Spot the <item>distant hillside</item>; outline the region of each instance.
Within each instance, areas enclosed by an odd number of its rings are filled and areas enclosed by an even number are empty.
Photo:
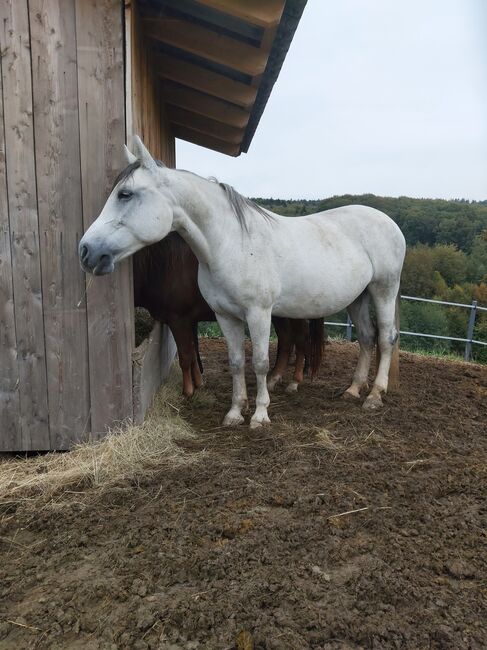
[[[452,244],[466,253],[470,253],[476,236],[487,229],[487,201],[476,202],[465,200],[418,199],[406,197],[393,198],[376,196],[372,194],[335,196],[320,200],[289,200],[258,198],[252,199],[260,205],[280,214],[288,216],[302,215],[351,204],[363,204],[382,210],[398,223],[406,238],[408,245],[426,244],[431,246],[437,244]]]

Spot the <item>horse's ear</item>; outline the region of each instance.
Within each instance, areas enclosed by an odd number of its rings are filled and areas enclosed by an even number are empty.
[[[147,149],[138,135],[133,135],[133,144],[134,152],[140,162],[142,167],[148,170],[153,171],[157,171],[157,164]]]
[[[132,164],[137,161],[137,157],[133,154],[132,153],[124,143],[124,153],[126,161],[128,164]]]

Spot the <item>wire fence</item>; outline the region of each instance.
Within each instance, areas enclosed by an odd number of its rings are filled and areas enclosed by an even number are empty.
[[[406,331],[400,331],[401,336],[402,335],[452,341],[465,343],[464,358],[467,361],[472,360],[472,345],[487,346],[487,342],[476,340],[473,338],[476,318],[478,312],[483,311],[487,312],[487,307],[482,307],[478,305],[476,300],[473,300],[471,304],[467,304],[443,301],[409,296],[401,295],[402,300],[418,301],[467,309],[471,310],[466,333],[466,338],[452,337],[448,336],[425,333]],[[344,327],[346,328],[346,339],[350,341],[352,338],[352,329],[355,327],[347,314],[347,322],[329,322],[325,321],[325,325]]]

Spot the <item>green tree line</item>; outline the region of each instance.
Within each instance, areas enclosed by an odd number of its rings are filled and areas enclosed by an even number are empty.
[[[402,277],[401,294],[406,295],[469,304],[476,299],[480,306],[487,307],[487,201],[449,200],[382,197],[370,194],[337,196],[320,200],[288,200],[259,198],[253,199],[260,205],[285,216],[294,216],[314,213],[340,206],[355,204],[367,205],[385,212],[398,224],[405,236],[408,247]],[[403,300],[401,306],[401,330],[420,332],[462,338],[466,337],[470,310],[452,307]],[[406,349],[459,354],[463,352],[464,344],[430,339],[404,336],[401,345]],[[487,341],[487,312],[478,311],[477,315],[474,338],[481,341]],[[475,361],[487,362],[487,347],[474,345],[473,352]]]

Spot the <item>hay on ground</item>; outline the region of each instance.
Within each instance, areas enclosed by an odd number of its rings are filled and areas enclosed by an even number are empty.
[[[180,379],[174,369],[168,381],[160,390],[143,424],[126,426],[111,430],[107,436],[100,441],[92,441],[77,445],[68,453],[51,453],[33,458],[13,459],[0,464],[0,505],[17,504],[21,502],[46,501],[67,492],[92,490],[99,492],[112,486],[144,480],[162,469],[192,463],[200,454],[186,452],[178,443],[192,438],[194,434],[189,424],[180,417],[178,408],[182,399],[179,393]]]

